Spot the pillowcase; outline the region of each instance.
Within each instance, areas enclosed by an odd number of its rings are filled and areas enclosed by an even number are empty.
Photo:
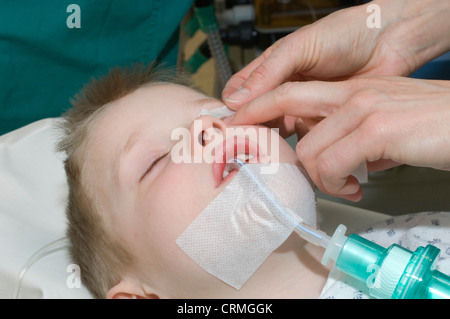
[[[13,296],[15,286],[19,278],[19,273],[34,254],[50,243],[65,237],[66,220],[65,215],[65,205],[68,191],[63,164],[63,154],[56,152],[56,142],[59,134],[56,127],[60,118],[50,118],[38,121],[4,135],[0,137],[0,261],[0,298],[92,298],[92,296],[81,283],[79,269],[70,259],[68,249],[61,245],[53,245],[55,249],[32,264],[25,274],[17,296]]]

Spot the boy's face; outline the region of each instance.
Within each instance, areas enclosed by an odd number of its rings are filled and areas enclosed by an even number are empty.
[[[221,164],[204,161],[200,163],[186,162],[174,163],[170,151],[180,141],[180,137],[171,138],[173,131],[182,128],[191,133],[190,145],[205,152],[207,144],[194,130],[194,120],[202,120],[202,131],[212,126],[218,134],[228,128],[224,121],[208,116],[198,117],[201,108],[214,109],[224,105],[218,100],[209,98],[198,92],[183,86],[172,84],[163,84],[142,88],[112,103],[94,128],[93,138],[88,147],[88,175],[101,190],[99,196],[111,225],[119,237],[127,243],[137,260],[125,278],[134,283],[139,282],[145,294],[171,298],[224,297],[238,292],[205,271],[189,258],[177,245],[175,241],[186,228],[224,188],[233,179],[234,173],[222,180]],[[278,152],[270,151],[270,145],[260,141],[257,148],[261,154],[270,152],[271,160],[300,165],[295,153],[287,143],[277,135]],[[257,155],[255,149],[250,147],[250,154]],[[134,286],[129,284],[122,287]]]

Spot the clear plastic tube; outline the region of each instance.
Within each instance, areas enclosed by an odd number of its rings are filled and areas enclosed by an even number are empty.
[[[32,265],[41,259],[51,254],[66,248],[69,247],[69,241],[65,236],[48,244],[41,248],[32,255],[28,259],[23,266],[20,271],[13,290],[12,297],[14,299],[18,299],[23,280],[26,274]]]
[[[235,163],[239,164],[241,169],[245,171],[247,175],[251,178],[266,197],[283,217],[289,221],[295,226],[294,231],[303,238],[309,242],[322,247],[326,248],[329,244],[330,238],[325,232],[312,228],[300,222],[300,223],[294,220],[284,211],[267,191],[255,176],[245,167],[244,163],[237,159],[234,159]]]

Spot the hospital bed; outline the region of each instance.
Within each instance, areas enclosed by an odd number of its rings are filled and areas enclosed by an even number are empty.
[[[65,203],[68,190],[63,165],[63,154],[55,152],[56,142],[60,133],[57,128],[60,118],[47,118],[30,124],[0,137],[0,298],[93,298],[79,280],[79,270],[70,257],[64,241],[57,241],[64,238],[66,225],[65,212]],[[340,223],[344,223],[351,232],[389,217],[387,215],[318,198],[318,219],[322,229],[331,234]],[[41,258],[33,259],[37,252],[46,252]]]

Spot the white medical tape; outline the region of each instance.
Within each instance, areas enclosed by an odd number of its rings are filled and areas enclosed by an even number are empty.
[[[357,169],[353,171],[351,175],[352,175],[357,179],[360,184],[364,184],[368,182],[368,170],[366,162],[362,162],[357,168]]]
[[[211,110],[207,110],[202,108],[200,111],[199,116],[205,115],[209,115],[220,119],[225,117],[232,116],[235,112],[231,110],[226,106],[224,104],[224,106],[214,109]]]
[[[187,228],[176,241],[179,246],[186,254],[206,271],[235,288],[240,289],[243,285],[271,253],[287,239],[294,229],[296,224],[302,222],[311,226],[316,227],[316,212],[314,191],[306,178],[295,165],[287,164],[281,164],[275,174],[261,174],[261,170],[268,164],[246,164],[247,173],[242,167],[230,183],[223,190]],[[256,185],[254,180],[248,176],[248,171],[255,175],[264,189]]]

